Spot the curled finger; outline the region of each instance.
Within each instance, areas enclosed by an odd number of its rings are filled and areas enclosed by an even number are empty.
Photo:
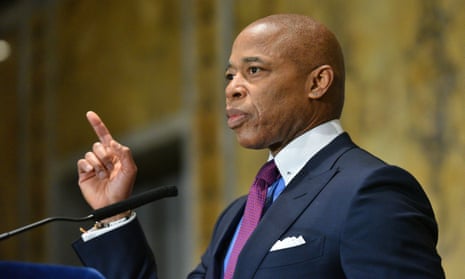
[[[114,151],[111,147],[107,147],[100,143],[101,142],[95,142],[93,146],[93,153],[107,170],[110,171],[113,169],[113,157],[115,156],[115,152]]]
[[[91,165],[94,170],[96,175],[100,178],[102,179],[107,177],[109,176],[106,170],[106,169],[95,153],[91,152],[87,152],[85,155],[85,160]]]
[[[93,166],[86,160],[85,159],[81,159],[77,161],[78,172],[79,174],[86,173],[88,173],[94,170]]]

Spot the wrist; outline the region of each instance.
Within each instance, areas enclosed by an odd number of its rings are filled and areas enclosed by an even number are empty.
[[[120,213],[111,217],[101,220],[97,221],[94,226],[95,229],[99,229],[107,227],[111,224],[115,222],[122,221],[129,219],[133,213],[132,210],[128,210],[128,211]]]
[[[136,213],[133,211],[127,211],[127,212],[113,216],[114,217],[109,218],[96,222],[94,226],[88,230],[80,228],[81,233],[82,233],[81,237],[84,242],[88,241],[95,238],[124,226],[130,222],[132,222],[136,217]]]

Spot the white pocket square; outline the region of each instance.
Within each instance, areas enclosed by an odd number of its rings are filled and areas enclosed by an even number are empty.
[[[301,235],[297,237],[293,236],[284,238],[283,240],[279,240],[275,242],[273,246],[271,247],[270,252],[291,248],[299,246],[304,245],[306,242],[302,235]]]

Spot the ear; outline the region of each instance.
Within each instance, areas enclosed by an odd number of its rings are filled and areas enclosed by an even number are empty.
[[[321,65],[315,69],[309,74],[307,78],[306,89],[308,93],[308,97],[312,99],[318,99],[322,97],[328,90],[332,83],[334,79],[334,72],[331,66],[327,65]]]

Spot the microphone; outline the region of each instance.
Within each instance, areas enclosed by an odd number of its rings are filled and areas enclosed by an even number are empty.
[[[90,218],[98,221],[115,215],[138,207],[146,204],[153,201],[161,199],[167,197],[177,196],[178,192],[176,186],[161,186],[153,189],[133,196],[123,201],[116,203],[110,205],[93,211],[89,216],[93,216]]]
[[[88,215],[84,217],[49,217],[28,225],[16,229],[11,231],[0,234],[0,241],[22,232],[50,222],[57,221],[80,222],[91,220],[98,221],[141,206],[154,201],[167,197],[172,197],[177,196],[178,192],[176,186],[161,186],[133,196],[127,199],[93,211]]]

